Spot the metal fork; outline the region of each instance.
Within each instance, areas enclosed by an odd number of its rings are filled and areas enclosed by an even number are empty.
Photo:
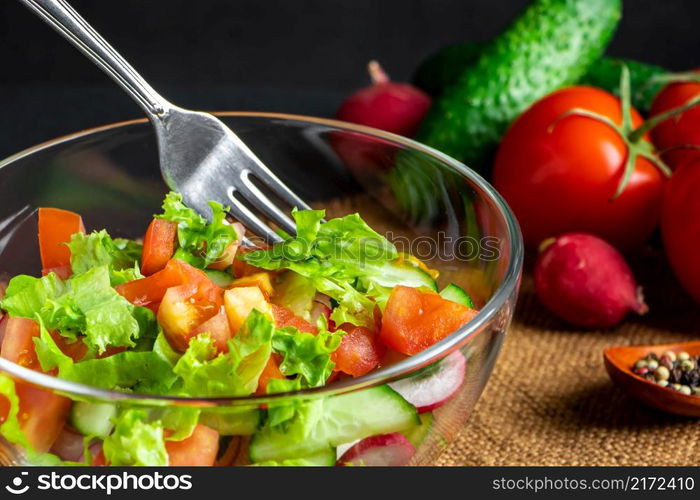
[[[211,114],[183,109],[172,104],[157,93],[69,4],[62,0],[20,0],[68,40],[111,77],[138,103],[148,116],[156,131],[161,171],[167,185],[182,194],[186,203],[205,216],[211,213],[207,201],[214,200],[230,206],[230,214],[271,244],[282,240],[259,215],[264,216],[289,234],[296,234],[296,228],[290,217],[261,190],[255,181],[264,186],[284,203],[302,209],[309,208],[307,204],[276,177],[246,145],[222,122]]]

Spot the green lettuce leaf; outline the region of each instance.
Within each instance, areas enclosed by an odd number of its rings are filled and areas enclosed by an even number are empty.
[[[300,331],[292,327],[275,330],[272,341],[272,347],[275,352],[282,354],[283,358],[279,368],[285,376],[292,376],[299,375],[302,381],[302,387],[315,387],[324,385],[335,365],[330,358],[331,353],[335,351],[340,344],[343,332],[333,333],[323,329],[316,335]]]
[[[177,377],[172,371],[172,365],[158,353],[154,351],[125,351],[108,357],[92,359],[76,362],[62,352],[46,329],[42,321],[38,318],[40,326],[40,336],[34,340],[37,357],[44,372],[58,368],[58,377],[63,379],[107,389],[130,390],[134,392],[168,394],[177,381]]]
[[[70,281],[74,302],[77,307],[85,315],[85,327],[84,332],[86,345],[103,353],[107,346],[122,346],[133,347],[140,333],[140,324],[133,315],[135,307],[111,287],[109,271],[107,266],[99,266],[74,277]]]
[[[106,230],[95,231],[88,235],[81,233],[73,234],[68,245],[71,252],[71,266],[74,274],[78,275],[87,272],[96,267],[107,266],[110,272],[110,281],[113,286],[144,277],[139,272],[139,265],[142,249],[138,243],[124,239],[112,239]]]
[[[182,390],[184,394],[195,396],[242,396],[251,394],[256,390],[259,377],[263,370],[271,353],[271,343],[274,327],[269,318],[257,310],[253,310],[236,336],[228,341],[228,352],[217,355],[213,340],[208,333],[201,334],[191,340],[188,348],[174,367],[174,372],[183,379]]]
[[[19,275],[12,278],[9,283],[2,302],[2,309],[8,312],[10,316],[16,316],[28,318],[33,318],[37,312],[41,311],[45,304],[50,300],[54,300],[65,293],[67,289],[66,285],[56,274],[52,272],[41,278],[38,278],[26,275]]]
[[[384,293],[380,285],[384,282],[381,269],[399,256],[394,245],[367,225],[357,213],[320,223],[326,213],[321,210],[294,210],[292,214],[297,225],[297,236],[271,248],[245,254],[242,258],[251,264],[268,270],[289,269],[311,280],[317,290],[328,295],[337,301],[339,305],[336,318],[362,326],[371,326],[373,322],[373,311],[377,299],[371,291]]]
[[[179,247],[174,256],[196,267],[204,268],[218,260],[229,245],[236,240],[238,236],[233,226],[225,220],[228,208],[223,207],[220,203],[209,201],[212,213],[211,222],[209,222],[195,211],[184,204],[180,193],[170,192],[166,197],[163,204],[163,214],[156,217],[178,223],[177,230]]]
[[[103,441],[103,449],[106,459],[112,466],[168,466],[168,456],[165,447],[165,441],[162,423],[158,420],[150,421],[148,411],[140,409],[130,409],[125,411],[116,418],[114,432]]]

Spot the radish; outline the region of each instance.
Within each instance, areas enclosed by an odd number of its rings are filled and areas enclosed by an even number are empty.
[[[61,432],[52,446],[50,452],[56,455],[65,461],[70,461],[77,462],[82,460],[84,449],[84,436],[66,425]]]
[[[437,364],[426,369],[426,372],[416,374],[410,377],[389,384],[390,387],[400,394],[410,403],[416,407],[419,413],[428,412],[443,405],[458,393],[464,379],[466,370],[466,360],[460,351],[454,351]]]
[[[376,435],[361,440],[348,449],[340,458],[336,464],[341,466],[350,465],[375,466],[399,466],[406,465],[416,452],[415,448],[405,436],[399,433],[389,433],[391,434]]]
[[[608,328],[617,324],[631,311],[641,315],[647,312],[648,308],[643,299],[641,287],[637,286],[634,276],[621,254],[612,246],[598,237],[583,233],[569,233],[543,242],[535,268],[534,278],[536,294],[541,302],[557,316],[574,325],[593,328]]]
[[[368,70],[372,81],[372,85],[356,91],[343,102],[336,113],[337,119],[376,128],[408,137],[414,136],[431,104],[431,98],[421,90],[407,83],[392,82],[377,61],[371,61],[368,65]]]

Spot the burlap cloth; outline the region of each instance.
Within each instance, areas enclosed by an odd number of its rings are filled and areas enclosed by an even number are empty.
[[[526,272],[515,317],[492,375],[466,426],[437,462],[442,465],[700,465],[700,420],[668,415],[641,405],[612,384],[603,366],[602,351],[608,345],[665,343],[700,338],[700,307],[691,302],[674,281],[658,249],[634,258],[632,264],[639,281],[644,287],[650,311],[645,317],[631,318],[615,329],[608,331],[581,331],[564,326],[539,305],[533,291],[531,276]]]

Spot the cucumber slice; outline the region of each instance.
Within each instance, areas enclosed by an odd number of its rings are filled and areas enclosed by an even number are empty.
[[[262,423],[262,411],[256,410],[239,410],[235,411],[213,410],[209,410],[201,413],[199,422],[218,431],[222,435],[232,435],[245,436],[254,434]]]
[[[379,386],[325,399],[314,400],[306,403],[299,408],[295,417],[285,428],[267,426],[253,436],[249,450],[251,461],[258,462],[289,459],[308,456],[323,450],[373,435],[404,430],[419,422],[416,409],[396,392],[387,386]]]
[[[460,287],[453,283],[449,283],[440,293],[443,298],[466,306],[473,309],[474,308],[474,304],[470,296]]]
[[[393,261],[373,268],[368,274],[374,282],[384,287],[393,288],[394,286],[401,285],[414,288],[425,287],[437,292],[438,288],[436,283],[432,276],[422,269],[418,267],[404,262],[400,263]]]
[[[230,274],[223,271],[208,269],[203,270],[211,280],[217,285],[223,288],[228,286],[232,283],[235,278]]]
[[[334,447],[324,450],[322,450],[312,455],[300,458],[292,459],[287,459],[276,461],[268,461],[257,463],[253,463],[254,466],[334,466],[336,463],[336,459],[337,453]]]
[[[94,403],[79,401],[74,403],[71,409],[70,418],[71,425],[82,434],[86,436],[107,437],[112,431],[114,425],[112,419],[116,415],[117,409],[116,405],[109,403]]]
[[[306,320],[309,320],[314,298],[316,294],[316,290],[311,279],[302,276],[292,271],[287,271],[282,276],[279,283],[275,288],[275,292],[272,301],[276,304],[288,308],[296,315]]]
[[[401,432],[415,448],[418,448],[422,442],[426,439],[432,428],[434,420],[433,412],[419,414],[420,423],[402,432]]]

